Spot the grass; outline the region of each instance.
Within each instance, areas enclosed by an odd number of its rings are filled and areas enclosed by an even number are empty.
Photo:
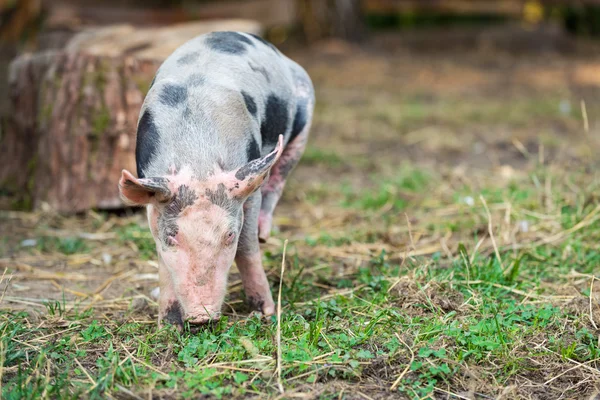
[[[419,192],[424,192],[431,183],[428,175],[420,169],[410,166],[405,165],[398,169],[392,177],[383,180],[380,176],[373,176],[370,180],[374,187],[370,188],[366,188],[362,186],[355,188],[348,184],[343,184],[341,190],[344,195],[343,206],[357,208],[365,210],[376,210],[389,205],[392,209],[397,210],[405,209],[409,203],[408,197]]]
[[[442,200],[430,213],[453,207],[455,212],[430,223],[423,213],[423,222],[411,225],[412,236],[433,236],[456,231],[463,239],[428,256],[401,257],[382,251],[372,253],[368,260],[342,271],[332,258],[310,256],[312,248],[353,247],[356,237],[321,237],[292,245],[282,289],[281,354],[283,388],[289,392],[312,391],[322,398],[336,398],[341,391],[357,390],[365,394],[398,392],[409,398],[473,391],[487,396],[497,395],[500,388],[512,387],[516,397],[526,381],[552,381],[569,397],[578,397],[588,392],[589,386],[570,384],[580,379],[597,379],[599,374],[594,368],[600,353],[593,318],[598,315],[594,299],[591,315],[588,298],[594,267],[600,263],[598,209],[589,201],[598,182],[593,180],[575,194],[559,186],[548,194],[531,179],[534,174],[544,174],[560,185],[562,178],[545,166],[510,183],[479,188],[493,212],[494,234],[501,245],[498,259],[487,236],[485,211],[474,188],[461,187],[455,194],[436,187],[441,178],[432,171],[418,171],[405,167],[394,182],[399,191],[415,194],[410,207],[420,207],[433,195]],[[2,398],[97,398],[157,395],[194,398],[199,393],[214,397],[277,395],[276,375],[276,318],[229,314],[217,323],[195,334],[168,327],[158,330],[151,315],[157,306],[150,301],[150,314],[134,310],[139,294],[125,299],[127,305],[114,310],[90,307],[87,299],[49,301],[31,311],[0,310]],[[127,222],[118,227],[112,245],[134,244],[142,258],[151,258],[152,238],[137,223]],[[82,239],[40,240],[31,252],[72,254],[93,252],[97,243]],[[512,227],[501,227],[509,203],[512,225],[518,226],[518,218],[529,218],[530,231],[517,233],[516,250],[501,239]],[[367,221],[387,205],[386,201],[374,203],[361,197],[345,206],[363,213]],[[266,251],[265,265],[276,272],[282,256],[279,246]],[[403,224],[399,210],[410,211],[408,202],[385,212],[391,225]],[[534,236],[547,237],[557,232],[559,240],[536,246]],[[546,201],[536,202],[543,194],[551,197],[553,213],[544,214]],[[467,192],[477,199],[475,205],[457,204]],[[570,185],[589,177],[570,174]],[[279,276],[271,274],[274,288]],[[548,398],[554,393],[549,385]]]
[[[344,165],[344,161],[342,157],[333,151],[328,151],[321,149],[313,147],[308,147],[305,151],[302,158],[303,162],[309,165],[322,165],[327,166],[333,168],[339,167]]]
[[[372,93],[373,99],[366,104],[344,104],[342,109],[329,104],[324,113],[324,122],[335,122],[341,120],[354,120],[364,132],[372,131],[374,126],[383,128],[388,127],[404,134],[425,125],[438,125],[454,128],[463,127],[465,123],[472,124],[503,124],[512,129],[536,127],[534,125],[546,123],[553,119],[564,122],[579,119],[577,103],[556,93],[541,99],[538,94],[512,94],[505,98],[483,98],[479,96],[445,95],[433,99],[420,96],[410,96],[397,94],[377,99],[376,94]],[[343,96],[343,91],[338,95]]]
[[[81,217],[62,217],[49,212],[0,214],[0,269],[6,271],[0,282],[0,376],[2,398],[225,398],[411,398],[527,399],[590,398],[600,377],[598,250],[600,231],[598,162],[586,156],[597,151],[594,105],[589,105],[591,132],[583,137],[577,108],[561,112],[560,101],[579,97],[563,89],[511,91],[508,72],[492,63],[483,72],[485,85],[469,87],[469,96],[437,90],[454,81],[467,82],[461,68],[424,70],[438,87],[410,86],[415,75],[397,72],[424,69],[417,56],[385,61],[370,53],[367,62],[345,61],[313,67],[318,93],[317,116],[309,146],[276,212],[276,224],[280,229],[263,248],[263,259],[274,295],[279,287],[284,239],[289,239],[281,290],[280,337],[276,317],[261,318],[248,312],[237,272],[232,274],[222,320],[196,332],[156,326],[157,305],[148,295],[158,282],[155,249],[144,215],[132,213],[121,215],[91,212]],[[484,162],[475,162],[474,141],[485,139]],[[346,79],[350,71],[361,79]]]

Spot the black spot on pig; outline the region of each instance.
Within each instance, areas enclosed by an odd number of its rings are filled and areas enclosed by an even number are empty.
[[[173,198],[171,202],[165,208],[164,214],[169,218],[174,218],[178,217],[181,212],[187,207],[193,205],[198,198],[195,191],[186,185],[181,185],[178,190],[178,192]]]
[[[191,109],[188,104],[188,106],[182,111],[182,117],[187,120],[189,121],[192,119],[193,113]]]
[[[184,86],[172,84],[166,84],[163,88],[160,94],[159,98],[161,102],[167,106],[174,107],[185,101],[187,98],[187,90]]]
[[[247,108],[250,113],[254,116],[256,116],[257,108],[256,104],[253,98],[247,93],[243,91],[241,93],[244,99]]]
[[[155,124],[154,123],[152,114],[150,110],[146,109],[141,117],[138,125],[136,143],[136,165],[138,177],[143,178],[145,177],[145,172],[155,153],[159,142],[159,134]]]
[[[287,103],[282,99],[272,94],[267,98],[264,118],[261,124],[261,133],[263,144],[272,145],[277,143],[279,135],[284,135],[288,127],[289,119]]]
[[[254,34],[250,34],[254,39],[271,48],[275,53],[279,55],[280,54],[276,47],[271,43],[267,41],[261,37]]]
[[[289,140],[290,142],[294,139],[299,135],[306,125],[307,121],[307,99],[298,99],[295,116],[293,121],[291,135]]]
[[[229,201],[228,197],[225,190],[226,189],[224,184],[220,183],[215,191],[211,190],[207,188],[205,193],[210,202],[214,204],[220,206]]]
[[[250,39],[239,33],[235,32],[214,32],[207,37],[206,42],[209,47],[213,50],[229,54],[240,55],[246,53],[246,45],[254,45]]]
[[[254,160],[248,163],[237,171],[235,175],[237,179],[242,181],[249,177],[253,175],[257,175],[264,171],[273,161],[277,155],[276,151],[272,153],[265,157]]]
[[[248,142],[246,150],[247,154],[247,160],[248,162],[260,158],[261,154],[259,145],[258,144],[256,139],[252,136],[251,137],[249,142]]]
[[[249,35],[253,37],[256,40],[268,46],[273,46],[263,38],[255,34],[249,33]]]
[[[185,185],[181,185],[178,190],[178,192],[164,208],[158,220],[158,226],[161,238],[163,243],[168,246],[173,245],[173,238],[177,235],[178,231],[177,218],[185,208],[194,204],[198,197],[194,190]]]
[[[161,220],[164,222],[162,223],[159,222],[159,229],[162,235],[162,240],[165,245],[171,247],[176,245],[175,237],[178,233],[179,228],[175,220]]]
[[[249,62],[248,64],[251,69],[255,72],[262,74],[265,79],[269,84],[270,82],[270,75],[264,67],[253,65],[253,64]]]
[[[232,215],[236,214],[237,210],[236,203],[227,193],[225,185],[222,183],[220,183],[215,190],[206,189],[205,194],[209,201],[213,204],[217,206],[222,208]]]
[[[168,184],[168,179],[163,177],[151,177],[153,178],[142,179],[139,181],[142,187],[151,191],[155,193],[159,192],[165,196],[165,197],[169,197],[171,194]],[[127,184],[131,181],[127,181],[126,184]]]
[[[191,75],[190,75],[188,79],[187,80],[187,84],[192,87],[196,87],[201,85],[205,83],[205,78],[202,74],[196,73]]]
[[[177,59],[177,63],[180,65],[187,65],[191,64],[197,60],[200,54],[198,51],[194,51],[186,54]]]
[[[163,317],[163,321],[176,326],[183,328],[184,323],[183,318],[181,306],[178,301],[174,301],[173,303],[168,306],[165,316]]]

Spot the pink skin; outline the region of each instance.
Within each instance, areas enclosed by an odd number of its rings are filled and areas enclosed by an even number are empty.
[[[138,179],[124,170],[120,182],[121,196],[131,204],[147,205],[149,225],[157,246],[159,262],[159,322],[165,320],[182,328],[184,320],[196,325],[219,318],[222,304],[226,293],[229,270],[236,256],[238,239],[242,225],[241,205],[262,183],[282,153],[282,136],[278,143],[274,152],[266,156],[271,161],[246,170],[245,174],[235,174],[239,171],[216,171],[205,180],[200,181],[193,176],[190,168],[183,168],[177,174],[169,175],[158,181],[160,188],[156,189],[152,179]],[[237,260],[248,298],[261,302],[261,311],[271,314],[274,308],[268,283],[260,259],[260,251],[250,256],[238,256]]]

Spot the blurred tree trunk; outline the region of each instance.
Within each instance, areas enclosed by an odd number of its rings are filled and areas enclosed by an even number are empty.
[[[115,186],[122,168],[134,169],[135,134],[138,115],[146,90],[159,64],[154,61],[139,60],[129,57],[105,57],[73,52],[54,51],[19,57],[11,66],[9,82],[9,94],[11,109],[1,140],[0,157],[4,162],[0,170],[0,181],[4,190],[14,193],[15,207],[27,209],[38,206],[43,202],[48,203],[54,210],[67,213],[78,212],[93,208],[114,208],[122,206]]]
[[[307,40],[311,42],[328,37],[334,37],[354,42],[362,40],[365,36],[366,32],[363,13],[362,9],[361,0],[298,0],[298,9],[304,34]]]

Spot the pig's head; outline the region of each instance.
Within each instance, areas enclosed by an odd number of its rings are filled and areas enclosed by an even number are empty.
[[[218,171],[202,181],[194,177],[189,168],[184,168],[176,174],[138,179],[124,169],[119,184],[121,196],[129,205],[147,205],[149,223],[157,248],[161,272],[160,287],[159,316],[169,319],[174,314],[179,321],[169,321],[179,324],[186,320],[193,324],[200,324],[219,317],[226,290],[228,273],[236,254],[238,239],[243,223],[243,204],[248,197],[259,188],[280,156],[283,147],[281,136],[276,149],[265,157],[254,160],[234,171]]]

